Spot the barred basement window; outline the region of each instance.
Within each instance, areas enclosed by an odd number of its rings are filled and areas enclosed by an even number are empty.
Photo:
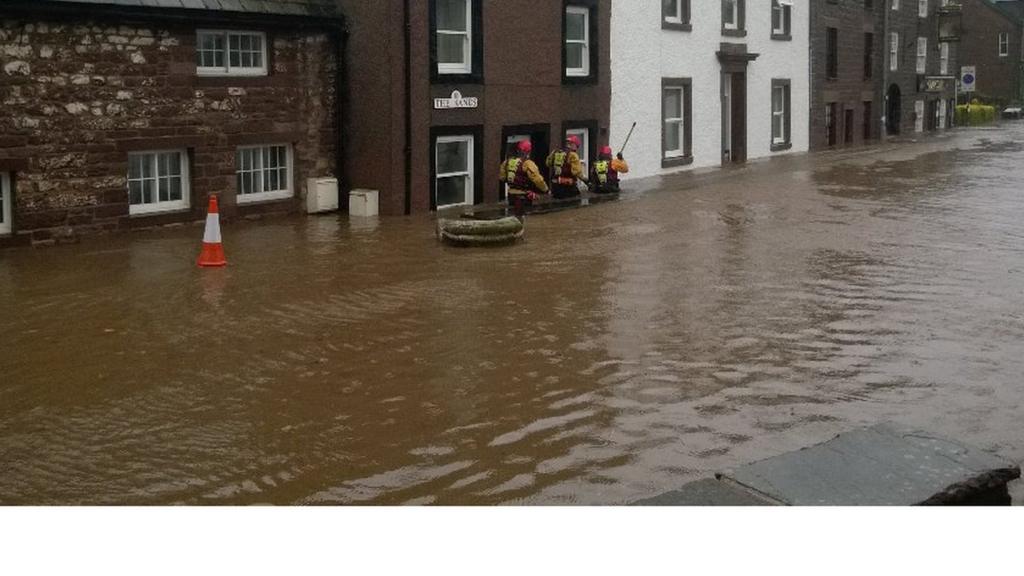
[[[267,46],[265,33],[259,32],[228,31],[220,30],[198,30],[197,35],[197,74],[202,75],[225,75],[258,76],[267,75]]]
[[[189,184],[187,154],[184,150],[134,153],[129,155],[128,183],[129,215],[136,215],[188,209],[189,205]]]
[[[0,173],[0,234],[8,234],[12,232],[12,206],[10,186],[10,179],[8,173]]]
[[[287,145],[270,145],[239,148],[236,155],[237,202],[241,204],[262,201],[292,198],[291,157],[291,148]]]

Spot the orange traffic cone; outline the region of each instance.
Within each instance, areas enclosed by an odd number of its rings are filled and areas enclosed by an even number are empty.
[[[197,262],[198,266],[203,267],[222,267],[227,265],[222,244],[220,228],[218,203],[216,195],[211,195],[210,197],[202,250]]]

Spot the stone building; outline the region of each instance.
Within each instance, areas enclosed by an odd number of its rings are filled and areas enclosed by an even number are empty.
[[[5,0],[0,18],[0,195],[0,244],[49,243],[84,233],[204,219],[209,195],[218,194],[224,218],[270,211],[290,211],[299,208],[307,178],[335,175],[339,164],[339,67],[344,25],[332,0],[280,0],[244,3],[209,0],[146,2],[127,0]]]
[[[808,0],[616,0],[612,6],[612,51],[611,142],[617,149],[637,122],[626,155],[632,166],[630,177],[650,176],[699,167],[727,165],[808,149],[809,67],[809,11]]]
[[[955,111],[957,74],[959,70],[958,51],[961,11],[959,0],[872,0],[886,2],[887,6],[883,9],[885,22],[885,63],[883,71],[885,129],[888,135],[905,135],[946,128],[952,125]]]
[[[499,183],[499,165],[509,145],[526,137],[534,142],[534,159],[541,159],[570,132],[579,135],[584,142],[583,155],[589,160],[607,136],[609,89],[609,0],[338,0],[349,23],[346,70],[349,89],[347,121],[344,130],[348,150],[343,189],[364,188],[379,190],[382,214],[409,214],[503,199],[506,191]]]
[[[811,2],[811,91],[810,148],[816,149],[863,144],[881,137],[883,57],[883,17],[886,6],[885,0],[830,0]]]
[[[962,41],[960,47],[960,63],[964,66],[974,66],[976,70],[975,92],[974,97],[1002,106],[1021,103],[1024,98],[1024,46],[1021,41],[1024,30],[1024,0],[1017,0],[997,2],[990,0],[961,0],[963,8]]]

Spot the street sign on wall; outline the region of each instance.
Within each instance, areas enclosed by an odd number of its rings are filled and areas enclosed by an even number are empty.
[[[961,69],[961,92],[975,92],[976,71],[974,66],[963,66]]]

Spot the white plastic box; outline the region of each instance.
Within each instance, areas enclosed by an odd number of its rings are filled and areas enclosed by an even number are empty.
[[[307,213],[312,214],[335,211],[339,209],[339,203],[338,180],[335,178],[310,178],[307,182],[307,194],[306,201]]]
[[[366,189],[353,189],[349,195],[349,213],[350,217],[373,217],[378,215],[379,211],[379,191]]]

